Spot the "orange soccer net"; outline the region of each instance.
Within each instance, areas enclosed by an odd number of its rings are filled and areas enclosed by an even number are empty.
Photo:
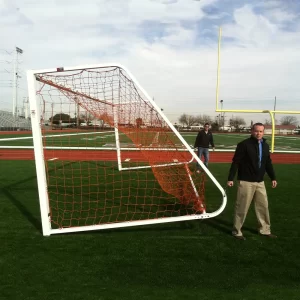
[[[124,70],[119,67],[103,67],[73,71],[36,74],[38,103],[40,107],[43,139],[43,149],[46,173],[51,224],[57,228],[61,228],[85,225],[107,224],[128,221],[153,219],[205,213],[204,192],[204,175],[196,173],[192,155],[181,136],[177,133],[153,101],[149,99]]]

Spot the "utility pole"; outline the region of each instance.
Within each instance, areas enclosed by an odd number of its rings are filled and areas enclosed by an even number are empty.
[[[78,128],[80,125],[80,110],[79,103],[76,103],[77,107],[77,112],[76,127]]]
[[[15,49],[15,55],[13,71],[13,106],[12,110],[13,116],[19,115],[18,114],[18,80],[20,77],[18,74],[18,65],[19,63],[18,58],[19,54],[23,54],[23,50],[17,47]]]
[[[28,119],[29,115],[28,116],[29,106],[29,98],[27,97],[25,97],[25,109],[24,113],[25,119]]]
[[[53,111],[54,103],[51,103],[52,112],[51,113],[51,125],[53,129]]]
[[[5,73],[12,74],[12,69],[11,64],[13,63],[13,59],[10,58],[12,57],[6,58],[5,56],[10,55],[8,56],[12,56],[13,52],[14,51],[10,52],[4,49],[0,49],[0,53],[2,53],[5,55],[2,60],[2,54],[1,56],[0,63],[1,67],[0,69],[0,73]],[[0,82],[0,88],[12,87],[13,82],[10,80],[1,77]],[[2,64],[9,65],[11,66],[7,67],[9,66],[4,66],[2,70]]]
[[[29,107],[28,105],[29,101],[28,97],[23,97],[23,109],[22,114],[26,120],[27,118],[28,120],[28,111]],[[45,111],[45,108],[44,109]]]
[[[152,129],[153,126],[153,106],[150,110],[150,125]],[[153,103],[154,101],[154,96],[153,98]]]

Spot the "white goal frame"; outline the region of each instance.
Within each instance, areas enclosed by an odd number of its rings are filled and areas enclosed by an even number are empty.
[[[36,168],[41,218],[43,235],[48,236],[52,234],[67,233],[116,228],[163,223],[201,219],[205,219],[215,217],[221,213],[225,208],[227,201],[226,192],[210,171],[206,167],[196,153],[184,139],[153,100],[138,82],[128,69],[119,64],[102,64],[98,65],[86,65],[82,66],[35,70],[27,70],[27,76],[30,106],[30,114],[32,126],[32,130]],[[209,213],[205,212],[201,214],[195,214],[191,215],[142,220],[121,222],[108,224],[83,226],[57,229],[51,228],[50,214],[46,175],[41,129],[41,113],[36,92],[36,75],[39,74],[75,71],[86,69],[108,68],[111,67],[116,67],[125,71],[133,82],[156,110],[156,111],[172,130],[186,148],[182,151],[188,151],[191,155],[191,161],[195,160],[201,167],[220,191],[222,200],[220,206],[216,211]],[[119,143],[117,126],[115,126],[116,146],[119,171],[126,170],[126,168],[122,168],[121,157],[121,148]],[[189,176],[193,187],[194,187],[191,176]],[[154,166],[157,167],[164,166],[166,164]],[[180,164],[175,161],[174,164]]]

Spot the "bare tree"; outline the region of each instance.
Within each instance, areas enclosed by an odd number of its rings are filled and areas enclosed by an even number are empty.
[[[265,119],[264,125],[272,125],[272,121],[269,119]],[[277,119],[274,120],[275,124],[275,126],[278,122],[278,120]]]
[[[197,119],[196,117],[191,115],[184,114],[179,117],[179,122],[184,125],[188,126],[195,125],[193,124],[197,123]]]
[[[200,115],[196,116],[196,122],[202,125],[204,125],[206,123],[212,123],[212,120],[210,116],[203,114],[204,115]]]
[[[240,117],[235,117],[229,120],[229,122],[230,126],[234,127],[236,131],[240,131],[242,125],[245,125],[246,123],[244,119]]]
[[[264,125],[272,125],[272,121],[267,119],[265,119]]]
[[[296,117],[294,116],[283,116],[280,120],[280,124],[283,125],[295,125],[295,127],[298,123],[298,121]]]
[[[219,131],[220,129],[219,123],[216,121],[214,122],[212,122],[211,125],[211,130],[214,131]]]
[[[92,114],[88,112],[84,112],[86,113],[80,113],[80,118],[84,120],[86,124],[87,123],[88,124],[95,119],[95,116]]]
[[[69,114],[61,113],[57,114],[54,115],[54,116],[49,119],[49,121],[53,122],[54,121],[58,121],[63,122],[61,121],[69,122],[71,118]]]

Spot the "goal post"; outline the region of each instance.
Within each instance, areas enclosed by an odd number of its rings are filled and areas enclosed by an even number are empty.
[[[44,235],[60,233],[144,225],[215,217],[225,209],[227,199],[225,191],[213,175],[205,166],[194,151],[171,123],[163,112],[126,68],[117,64],[109,64],[31,71],[27,72],[32,129],[43,231]],[[204,171],[199,175],[195,170],[196,161]],[[204,187],[209,179],[209,189],[215,190],[211,192]]]

